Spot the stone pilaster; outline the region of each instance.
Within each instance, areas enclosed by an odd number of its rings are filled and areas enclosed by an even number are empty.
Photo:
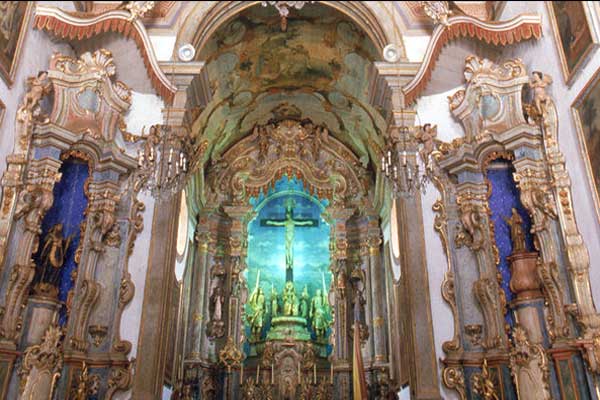
[[[176,251],[176,236],[179,206],[179,196],[175,196],[167,201],[156,201],[154,209],[154,216],[152,226],[152,237],[146,275],[143,305],[137,353],[136,372],[133,381],[133,399],[159,398],[162,394],[163,382],[167,356],[166,351],[169,335],[169,312],[171,308],[172,288]]]
[[[54,184],[59,181],[61,176],[59,172],[60,161],[52,158],[45,158],[31,161],[27,174],[26,186],[19,198],[15,215],[16,220],[23,219],[22,232],[16,250],[13,265],[5,295],[4,310],[0,332],[2,338],[1,347],[14,348],[20,335],[19,328],[22,322],[21,317],[22,308],[28,296],[29,288],[35,273],[35,265],[32,260],[32,255],[38,250],[41,225],[43,218],[54,202],[53,193]]]

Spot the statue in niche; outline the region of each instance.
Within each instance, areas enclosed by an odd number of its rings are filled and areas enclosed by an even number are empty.
[[[523,228],[523,221],[516,208],[512,208],[512,214],[510,218],[505,218],[506,223],[510,226],[510,233],[512,241],[513,250],[513,254],[516,253],[525,252],[526,250],[525,234]]]
[[[276,289],[272,285],[271,296],[271,318],[274,318],[278,316],[279,312],[278,294]]]
[[[338,260],[336,264],[337,266],[337,270],[335,274],[336,283],[335,286],[337,294],[340,299],[344,299],[345,295],[347,278],[346,271],[346,265],[345,260]]]
[[[209,311],[210,318],[209,331],[209,335],[215,337],[222,337],[224,334],[224,329],[223,314],[222,310],[225,299],[224,286],[225,285],[226,269],[220,260],[216,260],[211,270],[210,298]]]
[[[231,289],[231,297],[239,297],[241,289],[242,282],[240,262],[240,257],[234,257],[231,273],[232,284]]]
[[[307,286],[305,284],[300,300],[300,306],[299,313],[301,317],[306,319],[308,317],[309,311],[309,303],[310,299]]]
[[[252,293],[249,300],[249,304],[251,309],[248,322],[251,328],[251,332],[254,339],[258,340],[261,334],[264,322],[264,315],[266,310],[265,301],[265,297],[262,289],[257,285],[256,289]]]
[[[310,317],[312,321],[313,329],[318,339],[324,339],[329,323],[327,316],[328,312],[328,303],[327,299],[323,293],[322,295],[321,289],[317,289],[314,297],[311,302],[310,313]]]
[[[49,230],[44,240],[44,245],[41,252],[42,267],[39,280],[40,284],[48,284],[56,288],[59,285],[60,271],[65,261],[65,256],[71,242],[73,235],[69,236],[67,239],[63,238],[63,225],[59,222]]]
[[[544,117],[546,114],[546,104],[550,99],[549,95],[546,92],[546,87],[552,83],[552,78],[548,75],[546,75],[538,71],[534,71],[532,74],[532,78],[530,86],[533,90],[533,101],[537,111],[540,116]]]
[[[283,303],[283,314],[286,316],[298,316],[298,309],[299,305],[298,300],[293,283],[294,282],[288,281],[285,284],[282,297]]]
[[[36,77],[30,77],[27,79],[27,83],[29,90],[25,95],[23,103],[17,112],[18,119],[23,120],[41,116],[41,111],[39,105],[40,99],[51,92],[51,84],[48,79],[48,71],[40,71]],[[24,117],[28,115],[28,118]]]

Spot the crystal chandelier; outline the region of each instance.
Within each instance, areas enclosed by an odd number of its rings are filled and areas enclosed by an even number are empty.
[[[404,196],[411,195],[419,191],[425,193],[426,187],[429,181],[429,177],[427,173],[428,169],[416,146],[410,146],[407,140],[409,136],[409,128],[403,124],[401,127],[394,129],[390,135],[385,147],[381,160],[381,171],[390,182],[395,196]]]
[[[186,182],[189,169],[189,158],[192,148],[191,140],[184,129],[179,129],[166,125],[155,125],[150,128],[144,147],[138,153],[138,170],[144,182],[145,189],[151,192],[155,198],[165,199],[182,190]]]

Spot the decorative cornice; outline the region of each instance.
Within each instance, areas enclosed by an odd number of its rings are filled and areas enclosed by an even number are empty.
[[[37,5],[35,11],[34,27],[41,30],[45,30],[63,39],[78,40],[88,39],[97,35],[108,32],[113,32],[121,34],[126,38],[132,38],[140,50],[150,79],[157,93],[164,98],[170,104],[177,89],[168,79],[161,69],[146,30],[142,22],[138,19],[131,20],[131,14],[124,10],[111,10],[99,15],[91,16],[84,13],[70,13],[51,6]]]
[[[471,37],[496,46],[502,46],[515,43],[534,37],[538,40],[542,34],[541,18],[539,15],[523,14],[510,20],[501,22],[485,22],[469,16],[462,15],[449,18],[447,25],[440,24],[434,30],[422,63],[417,74],[403,89],[406,104],[412,103],[425,88],[431,77],[433,69],[442,49],[449,41],[461,37]]]

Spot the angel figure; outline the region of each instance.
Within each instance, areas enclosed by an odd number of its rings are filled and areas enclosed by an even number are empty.
[[[433,126],[429,123],[425,123],[421,129],[416,131],[415,138],[424,146],[419,150],[422,160],[427,164],[429,164],[429,157],[435,149],[435,139],[437,135],[437,125]]]
[[[41,253],[42,267],[42,273],[40,281],[45,283],[49,283],[54,286],[57,286],[61,268],[65,261],[65,256],[71,242],[73,235],[72,235],[65,239],[63,237],[63,225],[60,222],[51,228],[45,238],[43,248]]]
[[[533,90],[533,101],[536,109],[540,116],[544,117],[546,114],[546,108],[548,101],[550,98],[546,92],[547,86],[552,83],[552,79],[549,75],[545,75],[537,70],[532,73],[532,80],[530,86]]]
[[[31,118],[35,114],[39,114],[39,102],[43,96],[47,95],[51,90],[51,84],[48,80],[48,71],[40,71],[36,77],[29,77],[27,80],[29,90],[25,95],[23,103],[19,109],[17,114],[28,114]]]

